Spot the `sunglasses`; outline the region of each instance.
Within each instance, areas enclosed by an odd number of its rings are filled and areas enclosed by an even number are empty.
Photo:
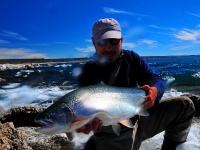
[[[97,42],[98,45],[101,46],[106,46],[108,42],[112,45],[116,45],[119,44],[119,43],[121,39],[118,39],[113,38],[109,39],[104,39],[102,40]]]

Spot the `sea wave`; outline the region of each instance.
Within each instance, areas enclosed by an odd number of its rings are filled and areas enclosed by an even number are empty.
[[[200,78],[200,72],[196,72],[198,73],[194,73],[192,76],[195,78]]]
[[[170,86],[200,86],[200,72],[192,72],[188,71],[180,74],[175,74],[170,78],[171,77],[166,77],[167,80]],[[173,77],[173,81],[171,80],[173,82],[169,82]]]
[[[57,86],[45,87],[35,87],[33,88],[29,86],[25,85],[20,86],[20,84],[16,83],[17,84],[12,84],[5,86],[3,86],[0,90],[0,108],[1,108],[5,111],[11,108],[11,107],[24,106],[49,106],[58,98],[75,89],[68,90],[64,90]]]

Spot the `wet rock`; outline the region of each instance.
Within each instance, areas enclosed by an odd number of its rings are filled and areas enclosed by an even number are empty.
[[[21,107],[13,108],[6,112],[0,115],[0,121],[3,123],[9,122],[13,122],[14,126],[17,127],[29,126],[34,127],[38,127],[39,125],[39,124],[34,122],[34,118],[42,111],[46,108],[44,107],[38,107],[40,106],[34,107],[29,106],[25,107]]]
[[[74,143],[69,141],[65,134],[61,134],[50,136],[52,135],[46,135],[36,132],[35,131],[35,127],[19,127],[18,130],[22,130],[22,131],[26,132],[27,137],[26,140],[28,145],[34,150],[74,150]]]
[[[35,128],[33,127],[23,127],[15,128],[12,122],[8,122],[3,124],[0,121],[0,149],[3,150],[73,150],[74,148],[74,143],[69,141],[65,134],[55,135],[52,136],[48,135],[41,134],[37,132],[35,132]]]
[[[12,122],[8,122],[4,124],[3,125],[0,121],[0,149],[3,150],[19,150],[17,149],[24,150],[32,150],[32,148],[27,145],[26,140],[26,135],[24,131],[16,130]]]
[[[30,63],[26,64],[0,64],[0,71],[2,71],[10,69],[33,69],[40,66],[39,63]]]
[[[6,79],[0,78],[0,82],[6,82]]]
[[[25,65],[25,69],[33,69],[40,66],[39,64],[34,64],[30,63],[30,64]]]

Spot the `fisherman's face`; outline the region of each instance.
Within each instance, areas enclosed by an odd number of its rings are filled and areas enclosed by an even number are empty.
[[[106,39],[99,41],[95,43],[94,44],[96,51],[99,57],[104,57],[109,61],[107,62],[111,63],[118,59],[120,55],[122,46],[123,38],[123,37],[120,39],[116,39],[114,38],[110,39]]]

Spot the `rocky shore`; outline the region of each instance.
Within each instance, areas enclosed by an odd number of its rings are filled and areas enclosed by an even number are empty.
[[[59,58],[51,59],[39,58],[33,59],[35,58],[31,58],[27,59],[0,59],[0,64],[23,64],[27,63],[25,64],[30,63],[42,63],[57,62],[82,62],[87,61],[90,59],[88,58]]]
[[[44,107],[16,107],[18,108],[13,108],[8,111],[1,114],[0,119],[0,149],[5,150],[58,150],[70,150],[74,149],[74,143],[70,142],[67,138],[65,134],[63,134],[52,136],[44,135],[37,132],[35,132],[35,128],[39,127],[40,125],[34,122],[34,118],[42,111],[46,108]]]
[[[49,78],[53,77],[56,74],[65,81],[66,75],[59,72],[57,72],[49,71],[46,75],[44,71],[38,71],[37,68],[42,67],[46,68],[55,67],[57,63],[53,62],[46,62],[44,63],[32,63],[14,64],[7,64],[9,63],[4,64],[0,64],[0,85],[6,85],[12,83],[30,84],[31,82],[31,85],[36,85],[40,84],[44,82],[48,82],[47,84],[53,81]],[[40,76],[39,80],[38,77],[38,76]],[[62,82],[61,80],[60,82]],[[45,80],[46,79],[48,80]]]
[[[17,108],[13,108],[8,111],[1,114],[0,119],[0,149],[5,150],[50,150],[48,149],[55,150],[71,150],[75,148],[75,143],[69,141],[65,134],[62,134],[50,136],[45,135],[35,132],[35,128],[39,127],[40,125],[34,122],[34,118],[42,111],[46,108],[44,107],[19,107]],[[195,117],[193,122],[199,124],[200,127],[200,96],[192,94],[187,94],[188,97],[191,98],[195,105],[196,111]]]
[[[26,80],[26,78],[18,76],[17,77],[15,76],[16,70],[28,70],[36,68],[40,66],[40,64],[39,63],[35,63],[19,64],[11,64],[5,63],[7,64],[0,64],[0,71],[1,75],[0,76],[0,84],[5,84],[9,82],[10,83],[16,83],[14,82],[18,83],[19,81],[19,83]],[[48,64],[46,65],[50,65],[52,64]]]

